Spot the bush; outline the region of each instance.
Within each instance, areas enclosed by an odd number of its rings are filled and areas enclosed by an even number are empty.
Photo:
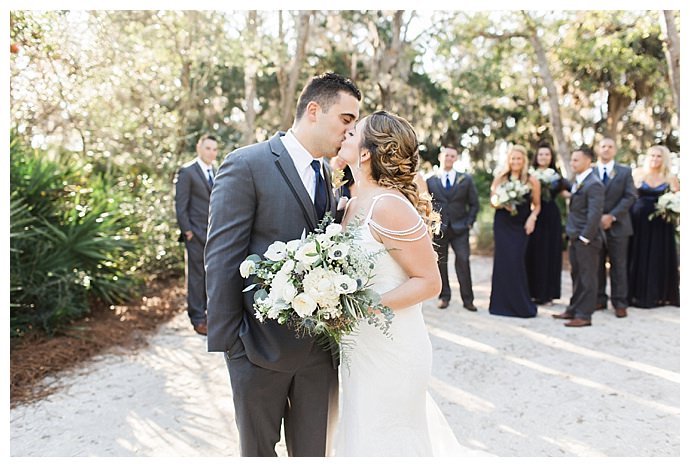
[[[127,238],[127,219],[117,208],[122,199],[108,181],[100,176],[90,180],[86,179],[77,165],[66,156],[52,162],[35,151],[27,150],[12,136],[10,150],[10,180],[11,184],[10,213],[10,244],[11,308],[10,317],[11,335],[20,335],[30,328],[39,327],[48,332],[53,332],[73,319],[82,316],[89,311],[89,299],[94,298],[109,303],[118,303],[128,298],[138,278],[129,272],[135,259],[133,242]]]

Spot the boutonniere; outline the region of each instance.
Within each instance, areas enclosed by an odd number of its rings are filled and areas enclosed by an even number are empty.
[[[333,190],[336,190],[342,186],[345,185],[344,176],[344,170],[338,169],[337,169],[333,171],[332,176],[332,186]]]
[[[460,174],[458,175],[457,184],[459,184],[466,178],[466,174]]]
[[[612,168],[611,173],[609,175],[609,180],[614,178],[616,174],[615,168],[616,167]]]

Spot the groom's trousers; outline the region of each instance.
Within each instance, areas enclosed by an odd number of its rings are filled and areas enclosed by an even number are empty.
[[[329,429],[333,428],[337,414],[338,388],[337,370],[333,366],[331,355],[315,344],[310,353],[301,366],[293,371],[281,372],[260,367],[249,361],[244,350],[236,353],[229,358],[226,351],[225,356],[231,382],[236,420],[240,438],[241,457],[276,457],[275,446],[280,440],[281,423],[284,427],[288,454],[292,457],[322,457],[326,455]]]

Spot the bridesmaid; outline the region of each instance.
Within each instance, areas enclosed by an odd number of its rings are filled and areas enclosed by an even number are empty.
[[[649,220],[649,216],[654,210],[659,196],[669,191],[675,192],[679,191],[679,180],[670,173],[670,150],[664,146],[658,145],[650,147],[644,166],[632,173],[638,192],[638,198],[631,208],[631,216],[634,231],[629,248],[628,272],[630,305],[639,308],[650,308],[668,305],[679,306],[679,267],[675,234],[675,226],[659,217]]]
[[[557,166],[555,157],[552,149],[548,143],[541,143],[532,161],[532,167],[538,171],[553,170],[558,178],[552,182],[547,190],[542,184],[541,209],[533,233],[529,236],[526,257],[526,266],[530,295],[536,304],[551,304],[552,300],[560,298],[561,294],[561,279],[563,246],[561,212],[556,202],[557,195],[563,196],[569,193],[568,182],[563,179]]]
[[[495,195],[498,187],[503,183],[510,180],[519,180],[530,187],[530,191],[517,207],[516,213],[501,207],[496,208],[493,225],[495,246],[489,313],[498,315],[527,318],[537,316],[537,306],[531,301],[526,274],[525,259],[528,236],[533,232],[540,209],[540,182],[528,173],[529,163],[525,146],[514,145],[508,155],[506,165],[495,178],[491,186],[491,196]]]

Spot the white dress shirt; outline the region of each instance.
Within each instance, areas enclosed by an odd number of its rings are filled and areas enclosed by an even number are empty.
[[[442,185],[445,189],[446,184],[446,180],[449,179],[451,187],[453,186],[455,179],[456,175],[456,171],[453,169],[447,172],[443,170],[439,176],[441,180]]]
[[[281,136],[281,141],[287,150],[291,158],[309,196],[314,201],[316,185],[316,180],[315,173],[311,165],[312,161],[316,160],[320,162],[321,166],[321,173],[323,177],[323,163],[322,158],[314,158],[307,150],[297,139],[290,128],[282,138]]]
[[[605,164],[603,164],[598,161],[597,164],[598,171],[600,179],[602,179],[603,181],[604,168],[606,168],[606,172],[610,180],[612,172],[614,168],[615,161],[613,160],[612,160]]]
[[[208,179],[209,173],[209,169],[210,171],[210,175],[212,180],[214,180],[214,170],[213,165],[206,164],[200,157],[197,157],[197,162],[200,167],[201,167],[202,171],[207,179]]]

